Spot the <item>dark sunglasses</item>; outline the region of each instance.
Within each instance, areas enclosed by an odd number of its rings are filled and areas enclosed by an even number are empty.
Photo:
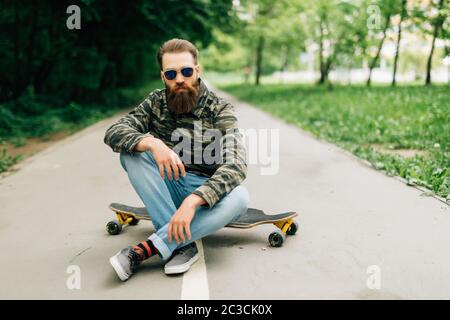
[[[181,74],[185,77],[191,77],[193,74],[194,69],[191,67],[185,67],[180,70]],[[177,71],[175,70],[168,70],[164,72],[164,74],[167,80],[171,80],[175,79],[177,75]]]

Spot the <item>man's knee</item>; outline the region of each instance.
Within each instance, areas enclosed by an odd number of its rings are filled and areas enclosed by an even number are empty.
[[[124,170],[127,171],[127,168],[131,162],[135,162],[136,160],[134,159],[138,156],[134,153],[121,152],[120,155],[120,162]]]
[[[126,171],[127,170],[126,167],[126,163],[128,156],[129,158],[129,153],[121,152],[119,157],[122,168]]]
[[[230,204],[233,208],[233,211],[237,214],[235,215],[240,215],[246,212],[248,208],[249,202],[249,194],[247,190],[244,186],[240,185],[239,185],[232,190],[229,195],[230,197]]]
[[[127,171],[127,167],[131,165],[139,165],[144,161],[148,161],[153,164],[155,161],[152,154],[149,152],[132,152],[134,153],[121,152],[120,155],[120,162],[125,171]]]

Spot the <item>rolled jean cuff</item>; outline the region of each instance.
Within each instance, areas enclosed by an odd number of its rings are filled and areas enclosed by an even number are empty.
[[[170,250],[163,240],[155,233],[149,237],[149,240],[151,240],[153,244],[159,252],[163,260],[167,260],[171,257],[171,253],[172,254]]]

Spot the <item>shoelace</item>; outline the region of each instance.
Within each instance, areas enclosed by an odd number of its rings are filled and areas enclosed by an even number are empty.
[[[130,249],[128,255],[128,257],[130,261],[130,266],[132,269],[139,265],[141,262],[139,258],[139,255],[132,249]]]
[[[177,254],[179,254],[183,255],[187,252],[186,251],[193,247],[193,245],[189,245],[184,247],[183,247],[179,249],[178,250]]]

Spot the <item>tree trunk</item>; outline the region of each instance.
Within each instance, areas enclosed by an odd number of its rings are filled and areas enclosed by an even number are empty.
[[[34,66],[34,62],[35,42],[37,34],[40,30],[39,31],[38,25],[39,11],[38,13],[39,8],[37,4],[37,0],[33,0],[31,12],[32,17],[31,17],[29,42],[27,50],[27,58],[25,71],[24,76],[26,82],[26,86],[33,83],[33,77],[35,74]]]
[[[402,0],[401,18],[400,19],[398,30],[398,34],[396,48],[394,63],[393,77],[392,82],[392,86],[396,86],[396,76],[398,64],[399,53],[401,37],[402,27],[402,23],[404,19],[406,12],[406,4],[407,0]]]
[[[264,36],[260,35],[258,41],[256,52],[256,64],[255,83],[257,85],[259,85],[260,81],[261,72],[262,66],[262,56],[264,45]]]
[[[288,45],[286,45],[283,59],[281,66],[280,72],[284,72],[285,71],[287,67],[289,62],[289,58],[290,46]]]
[[[286,69],[288,65],[289,59],[290,46],[289,45],[285,45],[284,48],[284,56],[283,54],[280,70],[281,83],[283,79],[282,76],[282,75]]]
[[[447,83],[449,86],[450,82],[450,64],[447,64]],[[445,51],[446,53],[450,52],[450,50],[448,46],[447,45]],[[448,55],[447,53],[446,55]]]
[[[379,44],[376,55],[369,66],[369,74],[367,82],[367,86],[371,86],[371,82],[372,72],[376,65],[378,61],[384,42],[386,38],[387,31],[390,25],[390,15],[389,13],[386,17],[386,22],[385,27],[383,31],[383,36]]]
[[[333,53],[330,57],[328,57],[324,68],[323,77],[323,84],[327,84],[329,89],[331,89],[332,86],[330,81],[329,80],[329,75],[330,71],[331,71],[335,56]]]
[[[435,26],[434,27],[433,37],[430,52],[427,63],[426,76],[425,85],[430,85],[431,83],[431,78],[432,60],[435,47],[435,42],[440,29],[441,28],[444,21],[444,19],[439,19],[440,18],[439,16]],[[441,9],[442,11],[444,0],[440,0],[438,7],[439,13]]]
[[[426,70],[426,76],[425,85],[430,85],[431,83],[431,77],[432,59],[433,55],[435,46],[436,35],[437,31],[437,26],[434,31],[433,38],[431,46],[431,50],[428,58]]]
[[[319,32],[320,30],[319,37],[319,65],[320,77],[318,81],[319,86],[320,85],[324,84],[326,76],[325,77],[324,70],[324,66],[323,47],[323,34],[324,32],[322,23],[323,21],[323,16],[322,14],[321,19],[319,25]]]
[[[14,89],[13,94],[13,98],[17,98],[20,94],[20,81],[21,77],[20,58],[20,34],[19,29],[20,23],[20,19],[18,11],[19,10],[18,5],[18,1],[14,2],[14,26],[15,24],[14,33],[14,44],[15,72]]]
[[[40,64],[36,71],[34,75],[34,79],[33,84],[36,93],[38,94],[42,93],[44,89],[44,85],[52,69],[53,65],[55,59],[49,58],[45,58]]]
[[[349,87],[352,83],[351,79],[352,73],[352,62],[350,62],[347,69],[348,73],[347,85],[349,85]]]

